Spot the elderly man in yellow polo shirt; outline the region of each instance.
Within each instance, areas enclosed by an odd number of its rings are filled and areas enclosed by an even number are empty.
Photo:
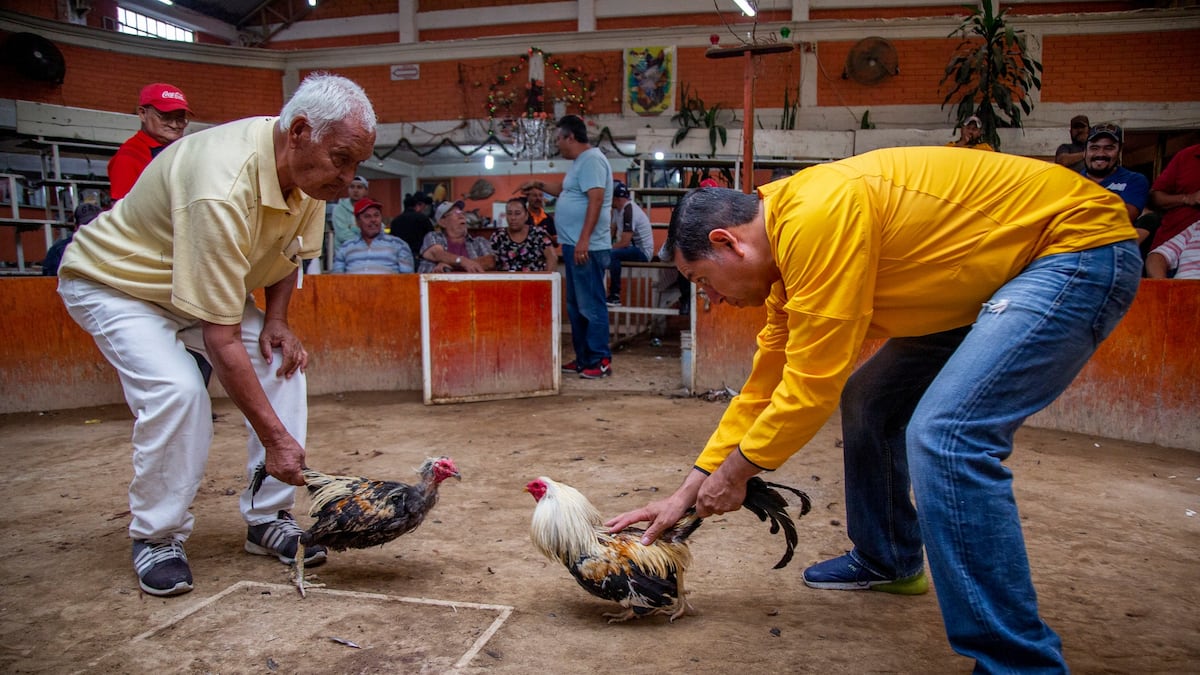
[[[193,134],[171,144],[151,163],[129,194],[76,235],[60,269],[59,291],[72,318],[90,334],[119,375],[128,404],[136,416],[133,435],[134,474],[129,491],[134,568],[143,592],[162,597],[191,591],[193,578],[182,546],[194,527],[190,506],[202,478],[213,433],[210,398],[188,348],[206,355],[231,399],[245,415],[251,430],[246,470],[264,462],[270,477],[252,504],[247,489],[239,504],[248,526],[245,550],[293,563],[300,530],[290,515],[296,486],[303,484],[307,419],[305,370],[309,356],[287,324],[287,310],[302,260],[317,256],[322,243],[325,199],[335,199],[350,182],[359,163],[370,156],[375,138],[376,115],[362,88],[345,78],[320,73],[305,79],[278,116],[240,120]],[[250,292],[265,288],[266,312],[257,309]],[[327,552],[306,550],[306,564],[321,563]]]
[[[924,545],[951,647],[976,661],[978,672],[1066,672],[1060,639],[1040,618],[1006,459],[1017,427],[1063,391],[1124,314],[1136,293],[1141,267],[1136,237],[1119,197],[1080,176],[1047,162],[996,153],[967,153],[951,148],[885,149],[808,169],[749,194],[718,188],[697,189],[679,201],[666,244],[678,268],[713,300],[739,306],[766,305],[768,312],[749,379],[735,397],[681,487],[673,495],[607,521],[612,529],[650,520],[644,541],[650,542],[694,504],[700,517],[740,508],[749,476],[778,468],[802,447],[841,404],[848,533],[854,547],[848,554],[808,567],[804,583],[815,588],[917,594],[925,592]],[[890,338],[871,359],[851,374],[865,338]]]

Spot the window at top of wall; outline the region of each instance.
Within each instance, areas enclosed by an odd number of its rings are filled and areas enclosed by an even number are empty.
[[[117,30],[122,33],[160,38],[170,40],[189,42],[195,42],[194,31],[119,7],[117,7],[118,23]]]

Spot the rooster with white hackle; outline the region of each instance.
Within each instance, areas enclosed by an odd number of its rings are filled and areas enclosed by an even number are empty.
[[[537,502],[531,521],[531,540],[546,557],[564,564],[582,588],[595,596],[619,603],[625,611],[604,614],[610,623],[666,613],[672,621],[694,610],[686,598],[683,575],[693,560],[686,540],[703,522],[692,510],[648,546],[640,542],[644,530],[637,528],[627,528],[616,533],[609,533],[597,509],[577,489],[541,476],[527,484],[526,489]],[[785,567],[793,555],[798,538],[794,523],[786,510],[787,502],[773,487],[789,490],[801,497],[801,516],[809,512],[811,503],[806,493],[754,477],[748,481],[744,506],[764,521],[771,519],[771,534],[783,529],[787,549],[775,569]]]

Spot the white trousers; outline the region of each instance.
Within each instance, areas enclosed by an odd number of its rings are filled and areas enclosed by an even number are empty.
[[[100,350],[118,372],[127,404],[136,417],[133,432],[133,478],[128,492],[132,519],[129,530],[133,539],[188,539],[195,520],[189,510],[202,479],[213,435],[211,400],[190,349],[206,355],[200,321],[174,315],[155,304],[131,297],[110,287],[82,279],[60,278],[58,290],[72,318],[93,337]],[[289,380],[275,375],[283,356],[277,349],[269,365],[261,355],[257,341],[264,325],[264,315],[248,297],[241,327],[242,340],[266,396],[283,424],[302,447],[306,444],[307,418],[306,381],[304,374],[297,371]],[[292,508],[296,489],[269,477],[256,496],[251,509],[248,482],[252,470],[265,459],[265,448],[247,421],[249,437],[245,470],[247,485],[239,500],[241,513],[249,525],[275,520],[278,511]]]

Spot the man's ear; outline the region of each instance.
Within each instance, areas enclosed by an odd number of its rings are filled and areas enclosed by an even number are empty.
[[[708,238],[714,249],[718,249],[722,247],[729,247],[736,254],[740,256],[744,256],[743,244],[739,237],[733,232],[727,229],[721,228],[716,228],[709,232]]]
[[[297,116],[290,124],[288,130],[288,135],[289,145],[296,146],[306,130],[311,131],[311,126],[306,118],[302,116]]]

